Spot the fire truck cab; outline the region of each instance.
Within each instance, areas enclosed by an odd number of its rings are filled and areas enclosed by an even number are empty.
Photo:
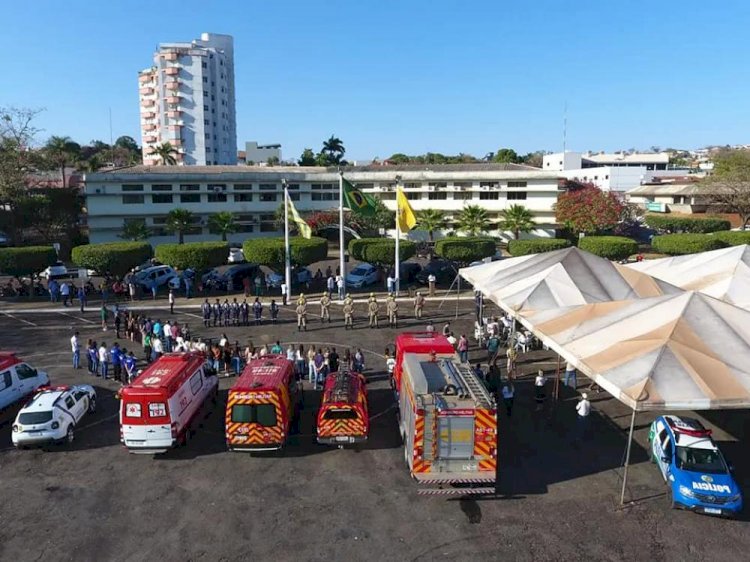
[[[341,446],[345,444],[361,443],[367,440],[369,429],[368,406],[367,400],[366,383],[363,374],[341,371],[328,375],[324,387],[322,401],[317,417],[317,441],[322,444]]]
[[[397,339],[397,368],[399,372],[398,402],[400,432],[403,440],[405,460],[414,479],[423,484],[452,485],[456,484],[489,485],[493,487],[474,491],[476,493],[493,492],[496,474],[496,446],[497,414],[494,398],[475,374],[468,363],[461,363],[454,350],[447,351],[448,339],[436,334],[427,337],[402,334],[403,338]],[[424,490],[419,493],[450,493],[450,489]],[[466,492],[463,487],[455,492]]]

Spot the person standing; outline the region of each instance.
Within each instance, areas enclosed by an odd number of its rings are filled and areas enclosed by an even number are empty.
[[[488,362],[492,363],[498,351],[500,344],[499,337],[495,334],[491,334],[487,342],[487,346]]]
[[[125,371],[124,376],[124,384],[129,384],[135,379],[136,373],[136,366],[137,362],[135,357],[132,351],[130,351],[124,360],[124,367]]]
[[[422,295],[420,291],[417,291],[414,301],[414,313],[415,319],[421,319],[422,317],[425,300],[424,296]]]
[[[329,275],[327,279],[327,292],[329,293],[333,293],[336,289],[336,282],[333,276]]]
[[[480,326],[483,322],[482,314],[483,308],[483,295],[481,291],[477,290],[475,292],[475,307],[476,321],[480,323]]]
[[[116,332],[116,338],[119,339],[120,337],[120,332],[122,320],[122,315],[118,312],[117,311],[114,315],[114,324]]]
[[[544,402],[546,398],[546,378],[543,371],[540,369],[536,375],[534,384],[535,390],[535,400],[537,404],[537,410],[542,409]]]
[[[110,356],[113,368],[113,376],[114,380],[120,382],[122,373],[121,364],[121,353],[118,342],[115,342],[110,350]]]
[[[231,316],[231,305],[226,297],[225,300],[222,304],[223,326],[227,328],[230,324]]]
[[[160,338],[155,336],[152,340],[152,345],[154,360],[158,360],[162,356],[164,351],[162,342]]]
[[[345,322],[345,330],[349,329],[353,329],[353,301],[348,295],[343,306],[343,311]]]
[[[332,347],[330,352],[328,355],[328,364],[330,372],[333,373],[338,372],[339,368],[339,357],[336,351],[336,347]]]
[[[250,295],[250,279],[249,277],[245,277],[242,279],[243,291],[245,299],[249,297]]]
[[[212,315],[212,324],[214,328],[218,325],[216,324],[221,325],[221,305],[219,299],[216,299],[214,304],[213,304],[211,309]]]
[[[86,300],[87,299],[84,287],[82,284],[81,287],[79,287],[77,291],[77,295],[79,300],[80,307],[80,311],[82,314],[85,310]]]
[[[331,301],[329,293],[324,293],[320,300],[321,314],[321,323],[326,323],[326,319],[329,324],[331,322],[330,317],[330,311]]]
[[[297,319],[297,325],[298,331],[302,330],[307,331],[306,327],[307,325],[306,316],[307,312],[306,307],[307,307],[306,302],[301,302],[303,303],[297,305],[296,309]]]
[[[142,341],[143,348],[145,360],[147,364],[152,362],[152,335],[150,331],[144,330]]]
[[[435,296],[436,288],[436,276],[432,273],[430,273],[428,277],[428,281],[429,293],[430,296]]]
[[[304,376],[305,366],[305,354],[303,345],[300,343],[295,353],[295,362],[297,375],[299,380],[302,380]]]
[[[260,271],[256,276],[254,280],[255,292],[255,296],[257,297],[261,296],[262,292],[262,286],[263,280],[261,276]]]
[[[565,386],[570,386],[574,391],[577,387],[576,369],[573,364],[569,360],[566,364],[564,379]]]
[[[506,411],[506,415],[511,418],[514,399],[514,387],[513,382],[509,380],[503,385],[502,389],[502,393],[503,401]]]
[[[465,335],[463,333],[459,339],[457,343],[457,349],[461,362],[465,363],[468,362],[468,341]]]
[[[108,310],[107,310],[105,302],[104,304],[103,302],[100,310],[100,314],[102,329],[102,331],[107,331]]]
[[[354,371],[358,373],[362,373],[365,369],[365,361],[363,353],[360,348],[357,348],[353,358],[353,367]]]
[[[70,294],[70,284],[63,282],[60,288],[60,293],[62,298],[63,304],[65,307],[69,306]]]
[[[275,324],[277,323],[279,311],[279,307],[277,303],[276,304],[275,299],[272,299],[269,308],[271,316],[272,323]]]
[[[506,369],[509,377],[516,372],[516,364],[518,353],[512,345],[509,345],[506,351]]]
[[[240,306],[241,320],[243,326],[249,326],[249,316],[250,306],[245,298]]]
[[[204,328],[208,328],[210,324],[211,314],[212,308],[207,298],[201,306],[202,315],[203,321]]]
[[[106,380],[108,379],[108,369],[109,353],[106,346],[106,342],[102,342],[99,348],[98,353],[98,357],[99,365],[101,372],[101,377]]]
[[[285,306],[287,305],[288,292],[288,288],[285,281],[280,284],[282,300],[282,305]]]
[[[386,282],[386,288],[388,293],[394,293],[395,289],[395,279],[393,276],[392,272],[389,272]]]
[[[345,282],[344,278],[340,275],[336,275],[336,285],[337,287],[339,300],[343,300],[345,296]]]
[[[391,293],[388,298],[386,305],[387,312],[388,316],[389,327],[396,328],[398,327],[398,304],[394,295]]]
[[[262,303],[260,302],[258,297],[256,297],[253,306],[254,318],[254,322],[256,326],[262,324]]]
[[[588,429],[588,419],[591,408],[587,393],[582,393],[580,401],[576,404],[577,420],[577,432],[576,439],[580,440],[587,437]]]
[[[316,353],[314,347],[311,345],[307,353],[308,375],[308,380],[311,384],[315,385],[315,359]]]
[[[240,326],[240,305],[235,297],[231,303],[232,325],[235,326]]]
[[[170,314],[174,314],[174,309],[175,299],[174,290],[170,287],[168,295],[168,300],[170,308]]]
[[[379,328],[378,320],[379,305],[375,296],[374,293],[370,293],[370,298],[368,302],[368,312],[369,326],[372,330],[372,328]]]
[[[316,390],[318,389],[318,385],[324,382],[325,376],[325,357],[323,354],[321,349],[319,348],[316,353],[314,357],[314,369],[315,373],[314,388]]]
[[[53,279],[48,282],[48,289],[50,296],[50,302],[54,303],[58,302],[59,296],[59,289],[60,291],[59,285],[57,281]]]
[[[128,277],[128,282],[127,282],[130,301],[132,302],[135,300],[136,296],[136,287],[132,274]]]
[[[80,369],[80,350],[79,333],[80,332],[76,331],[70,340],[71,344],[72,357],[73,369]]]

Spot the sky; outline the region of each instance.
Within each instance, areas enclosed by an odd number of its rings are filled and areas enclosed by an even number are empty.
[[[659,147],[696,148],[708,145],[750,143],[749,2],[730,0],[715,4],[690,0],[639,1],[537,0],[533,2],[420,0],[228,1],[81,0],[2,2],[3,30],[0,40],[0,106],[45,108],[37,121],[40,143],[52,135],[66,135],[81,143],[110,139],[109,115],[111,109],[113,136],[130,135],[140,142],[137,71],[151,66],[153,52],[159,42],[191,41],[205,31],[234,35],[238,142],[282,143],[283,158],[297,158],[306,146],[317,150],[332,133],[343,140],[348,160],[430,152],[483,154],[508,146],[521,153],[539,150],[560,151],[563,146],[563,118],[567,104],[567,149],[580,151]]]

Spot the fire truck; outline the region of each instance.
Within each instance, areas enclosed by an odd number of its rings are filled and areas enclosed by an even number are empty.
[[[322,444],[337,445],[340,449],[345,444],[361,443],[367,441],[369,429],[368,406],[365,377],[360,374],[342,370],[328,375],[325,383],[321,405],[317,417],[317,441]]]
[[[394,381],[399,409],[399,426],[404,448],[405,461],[413,477],[419,484],[437,486],[431,489],[423,488],[418,492],[424,494],[478,493],[494,493],[497,462],[497,412],[494,398],[468,364],[462,364],[446,337],[431,333],[405,333],[398,336],[396,342],[396,364]]]

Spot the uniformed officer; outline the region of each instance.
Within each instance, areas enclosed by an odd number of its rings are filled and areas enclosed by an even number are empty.
[[[347,294],[343,307],[343,311],[345,322],[345,329],[353,329],[353,299]]]
[[[320,300],[321,314],[321,323],[323,323],[327,320],[329,324],[331,322],[330,315],[330,310],[331,301],[329,293],[324,293]]]
[[[260,325],[262,322],[262,311],[263,307],[258,297],[256,297],[254,302],[252,306],[254,314],[255,325]]]
[[[201,307],[202,313],[203,323],[204,327],[208,328],[210,324],[211,312],[212,308],[207,298],[205,300]]]
[[[231,311],[231,306],[227,298],[222,305],[223,326],[227,327],[230,325]]]
[[[232,323],[234,326],[238,326],[240,322],[239,317],[240,319],[240,305],[235,297],[231,304],[232,319]]]
[[[306,331],[307,320],[306,322],[307,306],[304,300],[302,303],[298,298],[298,303],[296,308],[297,320],[298,331],[301,331],[303,329]]]
[[[300,294],[297,300],[297,306],[306,304],[306,299],[304,293],[300,293]]]
[[[422,313],[425,301],[424,297],[419,290],[416,294],[414,301],[414,312],[415,318],[420,319],[422,318]]]
[[[220,325],[221,319],[221,305],[219,299],[216,299],[215,303],[212,306],[212,321],[214,328],[217,324],[217,321]]]
[[[247,299],[244,299],[242,304],[240,305],[240,309],[242,320],[242,326],[249,326],[249,316],[250,306],[247,302]]]
[[[394,295],[391,293],[388,298],[386,305],[388,315],[389,327],[397,327],[398,319],[398,304],[396,300]]]
[[[378,317],[379,305],[375,296],[372,292],[368,301],[368,310],[369,326],[372,330],[373,327],[378,328]]]

